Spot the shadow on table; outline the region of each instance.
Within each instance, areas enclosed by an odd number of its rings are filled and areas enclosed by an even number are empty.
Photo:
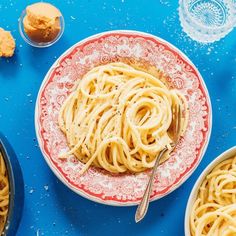
[[[113,234],[126,235],[128,231],[130,235],[145,235],[152,228],[156,227],[158,224],[158,229],[164,229],[164,222],[165,216],[173,213],[173,209],[176,199],[176,193],[180,190],[177,190],[166,197],[150,204],[149,211],[144,220],[136,225],[134,218],[136,207],[120,207],[108,206],[90,201],[78,195],[69,189],[54,177],[52,181],[54,186],[55,196],[57,206],[63,206],[62,214],[64,213],[69,222],[73,225],[76,233],[83,235],[115,235]],[[177,220],[182,221],[182,218]],[[130,232],[131,228],[133,232]]]
[[[63,36],[58,42],[51,46],[44,48],[28,47],[26,52],[28,56],[29,63],[32,69],[34,69],[37,74],[40,75],[44,76],[45,74],[52,65],[61,54],[70,47],[70,43],[69,45],[67,38]]]
[[[15,78],[16,75],[20,65],[19,64],[18,54],[17,52],[12,56],[14,57],[6,58],[0,58],[0,76],[7,79]]]

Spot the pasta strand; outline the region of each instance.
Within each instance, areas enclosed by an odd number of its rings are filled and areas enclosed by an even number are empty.
[[[165,147],[170,147],[172,140],[168,130],[172,122],[172,109],[176,104],[180,106],[182,111],[181,128],[181,135],[186,130],[188,119],[188,111],[186,99],[179,91],[169,88],[159,79],[150,74],[123,63],[110,63],[110,64],[99,66],[94,68],[90,71],[79,81],[75,91],[70,94],[61,107],[58,120],[61,131],[65,134],[70,150],[66,153],[61,154],[61,157],[67,157],[72,154],[85,164],[80,173],[83,174],[92,164],[113,173],[121,173],[129,171],[134,172],[141,172],[154,166],[155,158]]]

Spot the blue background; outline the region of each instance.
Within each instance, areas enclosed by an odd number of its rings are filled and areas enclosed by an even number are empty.
[[[222,152],[236,143],[236,101],[235,97],[236,83],[236,30],[227,35],[223,40],[209,45],[200,44],[190,39],[181,29],[177,9],[178,5],[177,1],[157,0],[119,0],[115,1],[87,0],[58,0],[52,1],[62,12],[65,18],[66,25],[64,35],[57,44],[45,49],[39,49],[31,47],[22,40],[19,34],[17,20],[24,7],[33,2],[29,1],[19,1],[0,0],[0,26],[11,31],[16,41],[16,52],[14,57],[10,59],[0,59],[0,130],[6,135],[16,152],[23,171],[25,186],[25,204],[21,223],[17,236],[40,235],[127,235],[148,235],[179,236],[184,235],[184,214],[188,197],[192,187],[197,178],[206,165]],[[68,48],[78,41],[96,33],[115,29],[132,29],[152,33],[170,42],[184,52],[193,62],[197,66],[205,81],[211,97],[213,112],[213,127],[211,139],[208,148],[200,165],[191,177],[178,189],[166,197],[151,204],[146,218],[140,224],[135,224],[134,217],[136,207],[114,207],[97,204],[82,198],[65,187],[52,173],[44,160],[37,144],[34,126],[34,110],[37,93],[41,83],[46,73],[55,60]]]

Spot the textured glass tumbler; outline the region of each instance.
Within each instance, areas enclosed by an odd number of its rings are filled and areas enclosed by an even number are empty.
[[[182,28],[186,32],[188,36],[197,41],[204,43],[210,43],[219,40],[227,35],[236,25],[236,0],[179,0],[179,16]]]

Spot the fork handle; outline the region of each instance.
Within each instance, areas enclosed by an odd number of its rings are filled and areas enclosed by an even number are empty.
[[[159,153],[155,162],[155,164],[152,170],[151,175],[150,177],[144,193],[140,203],[139,204],[135,214],[135,219],[136,223],[137,223],[142,220],[145,216],[147,212],[149,204],[149,201],[151,193],[153,182],[156,170],[159,164],[159,162],[164,153],[169,149],[166,147]]]

